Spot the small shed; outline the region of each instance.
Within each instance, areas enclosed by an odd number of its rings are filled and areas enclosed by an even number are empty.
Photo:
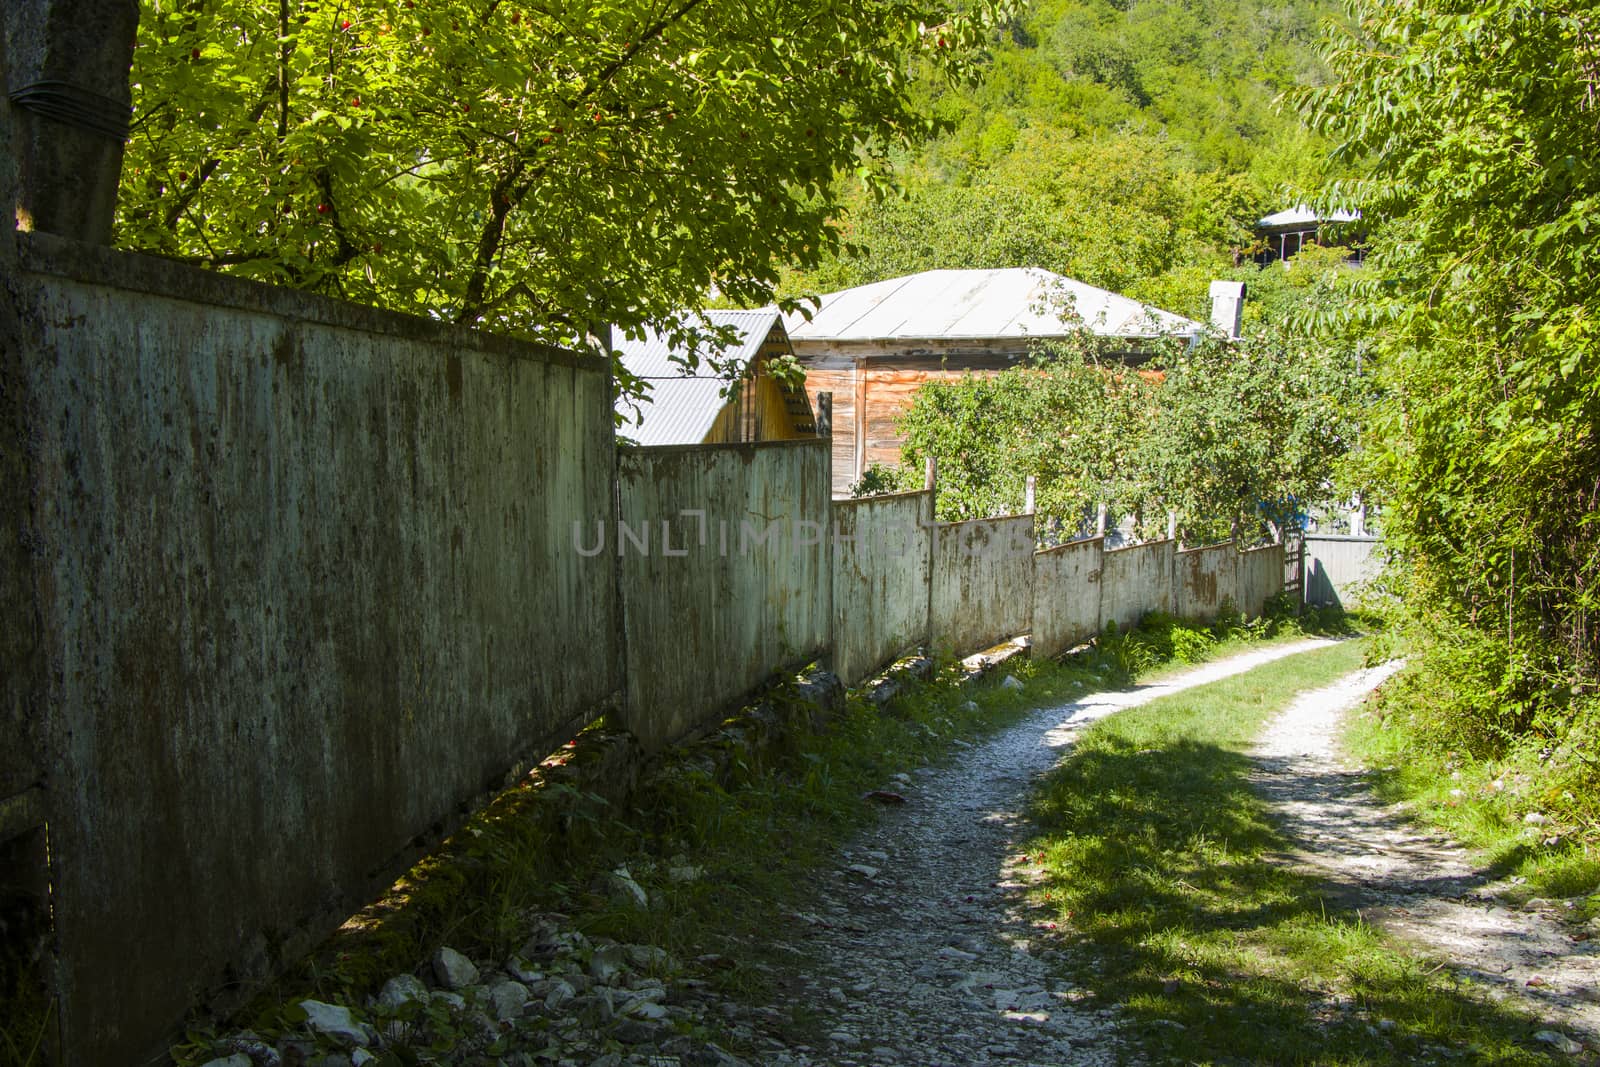
[[[934,270],[823,295],[809,322],[796,313],[787,319],[794,350],[805,371],[807,393],[833,393],[833,492],[840,496],[874,463],[896,464],[903,440],[894,423],[924,382],[972,373],[992,375],[1022,362],[1038,342],[1063,337],[1083,328],[1127,341],[1125,359],[1138,360],[1155,337],[1193,338],[1205,328],[1199,323],[1040,268],[1010,268],[985,270]]]
[[[1294,207],[1268,215],[1258,220],[1254,228],[1262,244],[1255,257],[1257,264],[1264,265],[1274,262],[1285,262],[1306,246],[1326,243],[1321,232],[1324,226],[1357,222],[1360,218],[1359,212],[1336,211],[1324,216],[1319,214],[1304,203]],[[1351,238],[1342,238],[1339,244],[1351,247],[1351,262],[1361,262],[1361,249],[1354,246]]]
[[[637,400],[619,397],[615,406],[623,421],[618,435],[644,446],[736,443],[798,439],[816,436],[816,424],[804,387],[781,382],[768,371],[770,360],[794,353],[783,321],[775,308],[752,310],[713,310],[702,313],[715,326],[733,326],[739,341],[718,357],[735,365],[735,378],[719,374],[702,362],[692,373],[683,365],[688,353],[673,346],[667,335],[648,330],[642,340],[621,339],[617,344],[624,368],[650,385],[647,395]]]

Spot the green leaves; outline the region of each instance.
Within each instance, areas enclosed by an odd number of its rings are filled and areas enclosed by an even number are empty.
[[[1137,371],[1123,365],[1116,350],[1127,343],[1086,334],[1040,351],[1035,365],[988,377],[924,384],[900,424],[905,433],[904,466],[914,471],[929,453],[940,460],[939,517],[952,521],[1019,510],[1026,477],[1037,477],[1037,510],[1064,536],[1091,531],[1098,504],[1107,503],[1118,516],[1133,516],[1148,537],[1164,533],[1168,509],[1178,511],[1183,538],[1194,544],[1235,536],[1265,541],[1311,506],[1332,502],[1334,467],[1355,442],[1354,424],[1348,408],[1360,395],[1360,375],[1348,351],[1263,325],[1236,344],[1209,337],[1192,348],[1176,341],[1156,346],[1156,358]]]
[[[1594,315],[1600,284],[1600,15],[1590,7],[1555,9],[1521,0],[1487,2],[1365,0],[1353,8],[1357,23],[1329,39],[1334,83],[1299,94],[1297,102],[1319,129],[1340,141],[1346,158],[1366,161],[1369,173],[1335,192],[1377,224],[1368,263],[1376,281],[1362,297],[1378,332],[1372,347],[1384,392],[1370,421],[1363,466],[1388,495],[1385,533],[1406,559],[1410,611],[1436,647],[1469,639],[1476,649],[1499,647],[1497,699],[1523,729],[1562,705],[1549,695],[1600,675],[1600,646],[1595,636],[1600,551],[1590,522],[1600,485],[1600,395]]]
[[[922,135],[928,127],[909,95],[912,65],[932,77],[957,75],[1005,0],[991,0],[958,12],[921,0],[875,0],[752,7],[723,0],[601,0],[575,8],[454,0],[364,0],[332,8],[305,0],[211,0],[203,6],[144,0],[134,74],[137,121],[124,172],[117,238],[122,245],[384,306],[576,344],[603,324],[665,324],[715,290],[741,304],[771,301],[779,263],[811,263],[838,244],[832,174],[849,166],[883,174],[889,152]]]

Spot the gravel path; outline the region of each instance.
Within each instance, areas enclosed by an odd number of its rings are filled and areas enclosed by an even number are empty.
[[[1271,723],[1257,745],[1258,789],[1281,811],[1285,827],[1299,846],[1287,861],[1333,884],[1341,897],[1367,921],[1443,959],[1499,996],[1524,1004],[1555,1029],[1600,1051],[1600,941],[1574,941],[1574,932],[1552,917],[1561,913],[1561,902],[1533,901],[1525,908],[1510,907],[1486,889],[1489,880],[1469,852],[1448,840],[1407,824],[1401,811],[1380,804],[1371,794],[1365,774],[1340,758],[1336,742],[1340,718],[1400,665],[1391,664],[1350,675],[1332,686],[1303,695]]]
[[[818,1036],[812,1045],[790,1044],[787,1054],[775,1052],[764,1062],[774,1064],[1039,1064],[1110,1065],[1118,1060],[1117,1013],[1048,974],[1052,949],[1034,956],[1034,926],[1023,914],[1022,885],[1010,875],[1016,840],[1027,831],[1021,816],[1034,778],[1052,767],[1083,725],[1119,710],[1250,670],[1264,663],[1330,643],[1307,640],[1246,653],[1127,691],[1092,694],[1081,701],[1043,709],[963,753],[957,761],[884,784],[907,798],[841,854],[840,868],[820,878],[811,908],[772,936],[796,949],[796,974],[784,976]]]

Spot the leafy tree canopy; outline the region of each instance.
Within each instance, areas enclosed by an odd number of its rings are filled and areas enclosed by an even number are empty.
[[[1333,82],[1299,96],[1320,132],[1341,142],[1343,156],[1366,163],[1365,177],[1333,185],[1329,195],[1377,222],[1360,312],[1382,326],[1373,344],[1384,389],[1366,438],[1364,471],[1386,491],[1386,534],[1409,562],[1409,603],[1441,653],[1469,646],[1492,681],[1467,700],[1475,738],[1546,732],[1582,697],[1592,703],[1600,671],[1600,314],[1600,15],[1591,6],[1553,6],[1522,0],[1362,0],[1329,47]],[[1484,664],[1484,649],[1499,649],[1492,667]]]
[[[953,6],[938,0],[591,0],[560,4],[509,0],[143,0],[133,76],[136,116],[119,203],[120,245],[372,304],[574,344],[605,323],[683,330],[679,309],[700,306],[712,288],[743,304],[770,302],[779,262],[809,265],[837,244],[835,173],[851,169],[868,189],[885,182],[887,154],[936,130],[913,94],[912,69],[946,79],[962,77],[1007,0]]]

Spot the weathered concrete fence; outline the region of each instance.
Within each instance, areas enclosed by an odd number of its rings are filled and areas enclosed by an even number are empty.
[[[0,860],[43,868],[42,836],[16,833],[48,819],[63,1060],[75,1066],[143,1060],[194,1003],[250,988],[355,910],[494,790],[608,710],[653,750],[706,726],[783,668],[825,657],[852,683],[920,644],[964,654],[1029,631],[1049,655],[1155,609],[1211,615],[1226,599],[1253,613],[1282,585],[1282,550],[1178,549],[1170,541],[1107,552],[1099,539],[1035,553],[1032,516],[934,525],[931,492],[831,502],[828,441],[617,451],[605,362],[42,236],[23,236],[0,337],[8,519],[0,546],[8,610],[0,732]],[[0,885],[38,880],[0,871]]]
[[[1304,537],[1304,598],[1306,603],[1316,605],[1338,605],[1361,583],[1372,580],[1381,570],[1382,541],[1376,537],[1315,534]]]
[[[830,630],[829,441],[623,449],[618,456],[621,509],[613,550],[619,560],[628,695],[619,719],[649,749],[657,749],[702,725],[707,715],[726,710],[787,666],[802,666],[819,658],[828,647]]]
[[[1125,630],[1153,611],[1195,618],[1213,618],[1227,603],[1250,615],[1260,614],[1267,600],[1281,590],[1285,552],[1281,544],[1239,552],[1232,543],[1183,550],[1172,540],[1107,550],[1099,537],[1035,551],[1033,517],[1028,515],[921,527],[924,540],[911,543],[895,533],[874,534],[868,522],[884,522],[897,532],[917,510],[932,507],[925,492],[833,503],[838,529],[853,539],[836,541],[833,576],[834,625],[832,667],[848,685],[865,679],[901,654],[921,645],[957,654],[978,651],[1019,635],[1030,634],[1035,655],[1055,656],[1097,635],[1112,621]],[[860,545],[894,545],[894,551],[865,551]]]
[[[904,653],[927,643],[929,630],[933,496],[928,490],[849,500],[834,500],[831,508],[835,532],[832,577],[832,668],[848,684],[865,678]]]
[[[45,753],[64,1060],[74,1064],[138,1063],[194,999],[271,971],[349,915],[520,766],[549,754],[610,701],[618,680],[613,556],[584,557],[570,549],[571,525],[609,497],[613,454],[608,375],[604,362],[41,236],[20,238],[28,451],[31,465],[31,603],[7,609],[37,619]]]

